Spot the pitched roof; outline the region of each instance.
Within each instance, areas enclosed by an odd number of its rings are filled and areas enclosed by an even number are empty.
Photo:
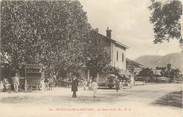
[[[107,40],[110,41],[118,46],[122,48],[126,49],[130,48],[128,46],[117,41],[113,39],[108,38],[108,37],[101,34],[93,30],[89,33],[91,33],[93,37],[94,36]]]

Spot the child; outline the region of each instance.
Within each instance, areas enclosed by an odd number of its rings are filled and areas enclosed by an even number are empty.
[[[54,84],[54,80],[55,79],[51,78],[49,80],[49,90],[53,90]]]

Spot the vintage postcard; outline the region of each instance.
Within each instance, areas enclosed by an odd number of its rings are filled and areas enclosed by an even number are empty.
[[[0,116],[3,117],[183,117],[182,107],[183,60],[183,31],[182,0],[1,0],[0,21],[1,21],[0,30],[0,55],[1,59],[0,64]]]

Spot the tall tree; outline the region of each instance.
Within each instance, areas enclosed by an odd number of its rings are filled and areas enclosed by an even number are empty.
[[[73,70],[82,65],[84,59],[82,59],[83,55],[84,45],[89,28],[86,13],[83,11],[82,6],[78,1],[65,0],[63,1],[1,1],[1,40],[2,44],[1,51],[4,57],[9,57],[9,64],[14,67],[23,62],[30,63],[40,63],[45,65],[46,67],[55,71],[72,69]]]
[[[150,0],[152,1],[152,5],[149,7],[152,13],[150,18],[150,22],[153,24],[154,28],[154,33],[155,33],[154,37],[155,37],[154,43],[163,42],[165,40],[169,41],[170,39],[174,39],[174,38],[178,40],[182,41],[181,30],[181,21],[180,21],[182,13],[182,5],[181,1],[177,0],[169,0],[165,2],[157,0]]]

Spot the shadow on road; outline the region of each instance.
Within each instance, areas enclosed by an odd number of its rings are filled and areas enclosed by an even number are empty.
[[[181,108],[183,108],[182,104],[183,106],[182,95],[183,91],[175,91],[177,92],[172,92],[162,97],[154,102],[153,103],[153,104],[158,105],[167,106],[171,106]]]

